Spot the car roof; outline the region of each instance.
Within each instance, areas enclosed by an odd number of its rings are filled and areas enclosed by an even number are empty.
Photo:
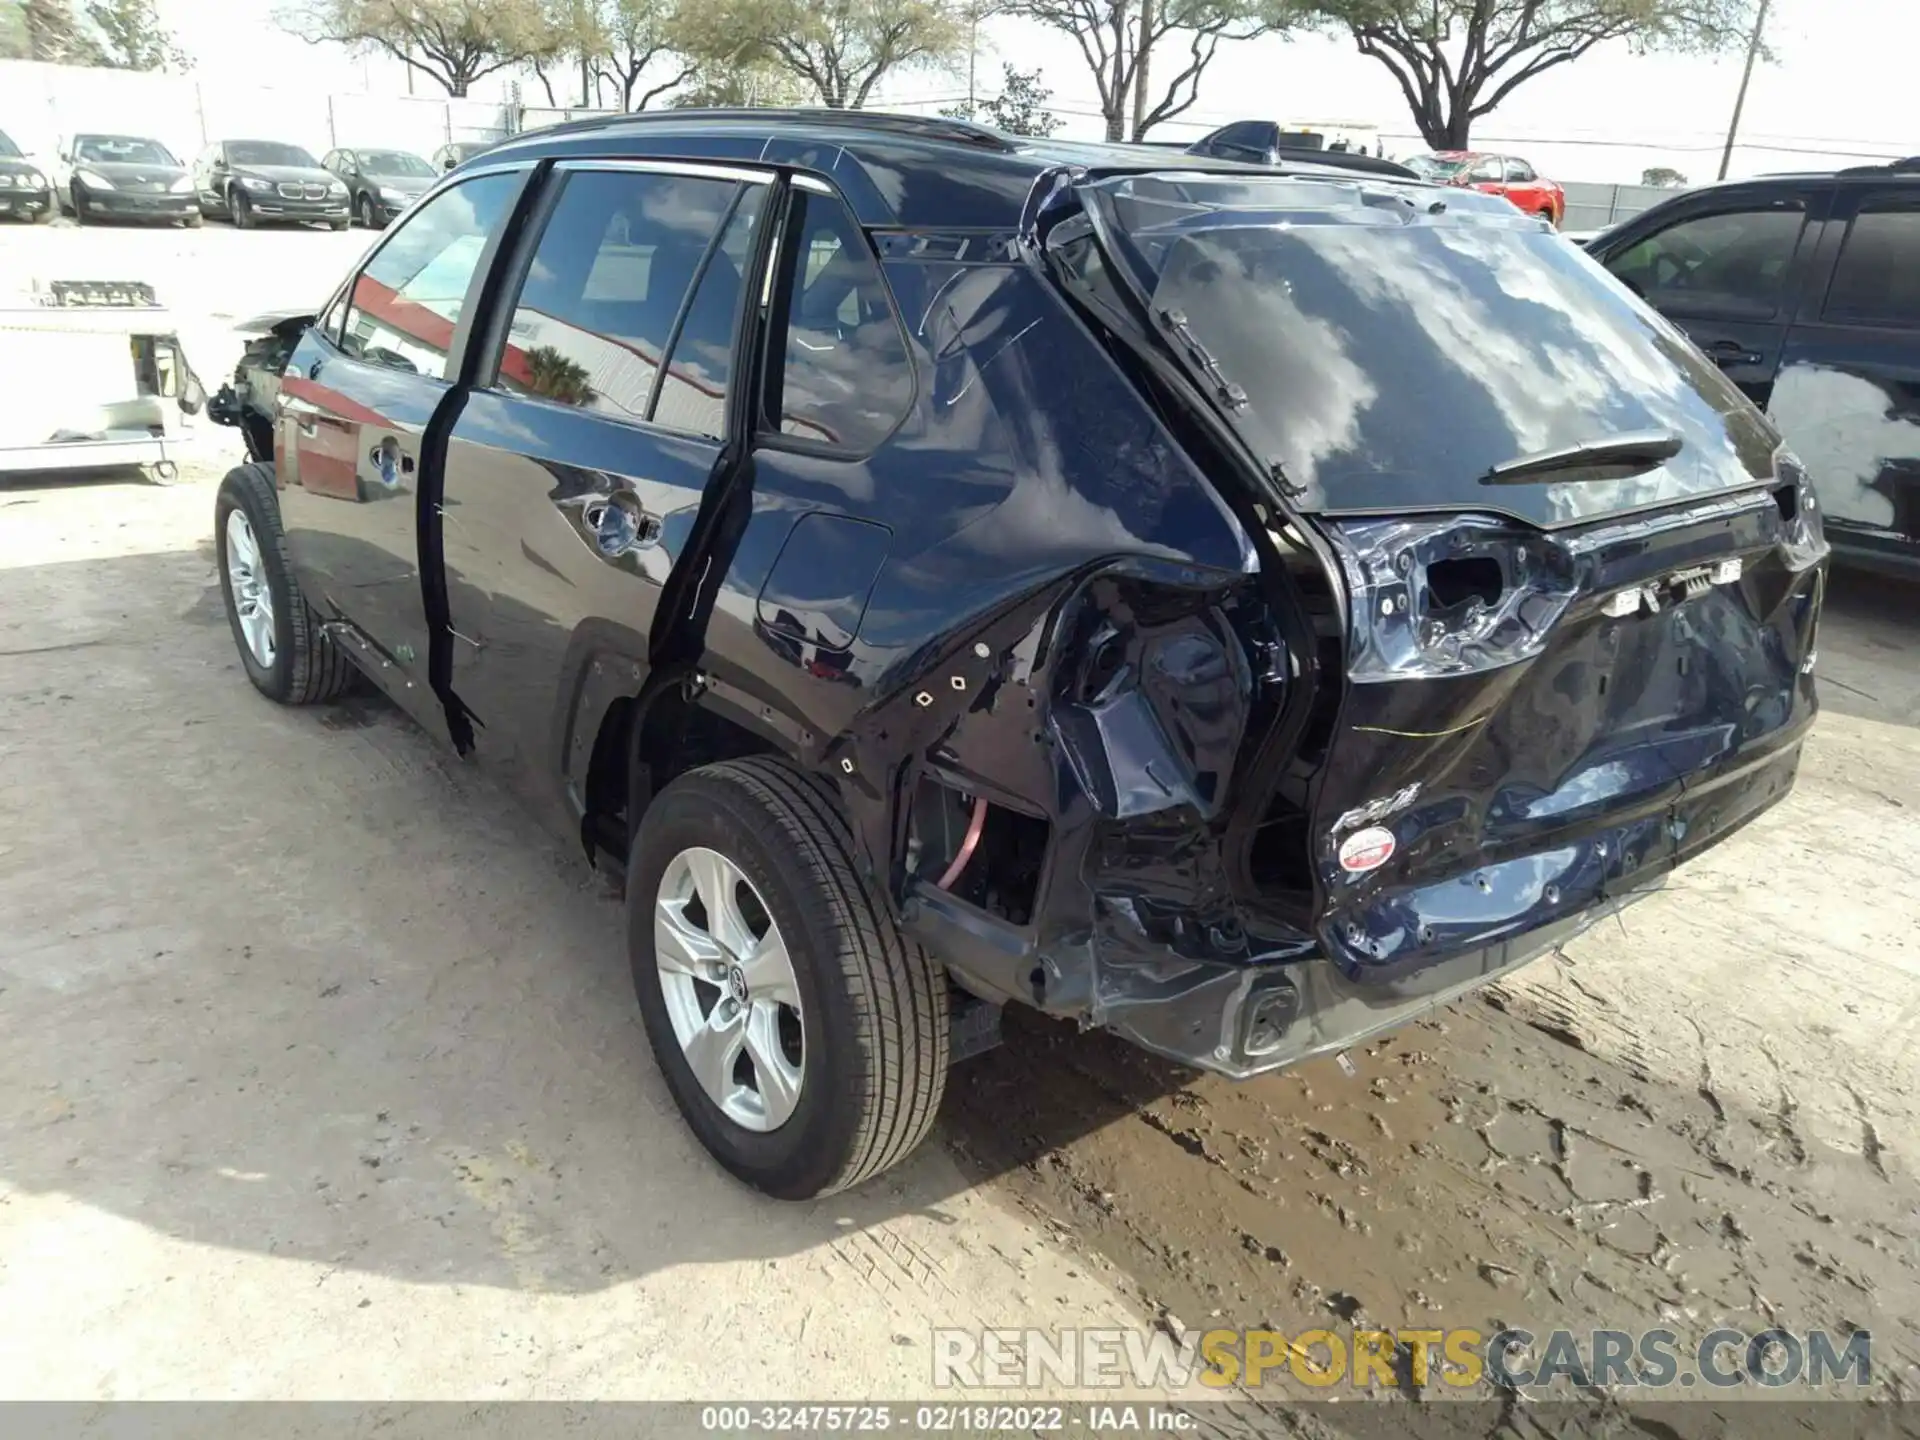
[[[1379,175],[1343,165],[1341,152],[1291,152],[1281,167],[1246,166],[1145,147],[1012,136],[969,122],[927,116],[813,109],[689,109],[585,119],[513,137],[488,146],[488,160],[621,156],[790,164],[832,179],[866,227],[1012,228],[1017,225],[1040,176],[1065,169],[1138,174],[1192,169],[1378,182]],[[1423,186],[1427,183],[1410,176],[1391,183]]]

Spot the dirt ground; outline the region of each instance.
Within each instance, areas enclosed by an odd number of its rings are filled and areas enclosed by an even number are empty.
[[[681,1127],[644,1047],[621,954],[619,903],[564,848],[380,701],[282,711],[246,686],[223,616],[209,540],[217,452],[171,488],[118,480],[0,487],[0,1395],[349,1397],[925,1396],[933,1325],[1387,1326],[1871,1329],[1877,1395],[1913,1396],[1920,1353],[1919,1149],[1920,854],[1920,591],[1846,576],[1835,583],[1819,651],[1824,712],[1792,798],[1643,903],[1503,986],[1349,1055],[1237,1087],[1187,1073],[1099,1036],[1010,1016],[1007,1045],[957,1071],[936,1143],[861,1194],[816,1206],[776,1207],[726,1181]],[[366,242],[362,234],[83,231],[60,226],[0,235],[0,265],[29,273],[155,278],[182,314],[191,357],[212,385],[237,355],[230,319],[315,299]]]

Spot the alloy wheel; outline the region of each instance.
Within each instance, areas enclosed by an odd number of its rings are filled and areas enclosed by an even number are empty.
[[[277,654],[275,619],[271,587],[266,574],[256,536],[244,511],[236,507],[229,512],[226,527],[226,579],[244,640],[254,660],[264,670],[271,670]]]
[[[763,1133],[776,1130],[791,1117],[800,1097],[805,1071],[805,1029],[797,980],[786,943],[758,891],[734,862],[712,848],[692,847],[677,853],[662,875],[654,907],[655,954],[661,989],[675,1036],[695,1079],[725,1116],[747,1130]]]

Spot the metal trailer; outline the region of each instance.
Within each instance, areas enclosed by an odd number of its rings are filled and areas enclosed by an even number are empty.
[[[206,395],[184,356],[172,314],[159,303],[151,286],[137,282],[56,281],[22,292],[0,292],[0,375],[6,378],[0,414],[0,474],[138,466],[164,481],[175,476],[179,460],[196,442],[194,418],[204,409]]]

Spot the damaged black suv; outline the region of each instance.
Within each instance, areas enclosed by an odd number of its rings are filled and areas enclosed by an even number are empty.
[[[322,701],[360,673],[625,880],[636,994],[664,1076],[695,1133],[732,1172],[777,1196],[804,1197],[860,1182],[906,1155],[932,1124],[951,1058],[988,1041],[1007,1001],[1110,1028],[1167,1057],[1240,1078],[1353,1043],[1502,974],[1643,892],[1788,794],[1816,704],[1811,670],[1827,550],[1812,489],[1765,419],[1689,342],[1571,246],[1502,201],[1316,155],[1257,170],[1199,157],[1011,138],[951,121],[759,110],[598,119],[507,142],[445,179],[390,231],[320,313],[268,327],[238,377],[271,407],[258,461],[226,478],[215,518],[229,614],[247,674],[276,701]]]

